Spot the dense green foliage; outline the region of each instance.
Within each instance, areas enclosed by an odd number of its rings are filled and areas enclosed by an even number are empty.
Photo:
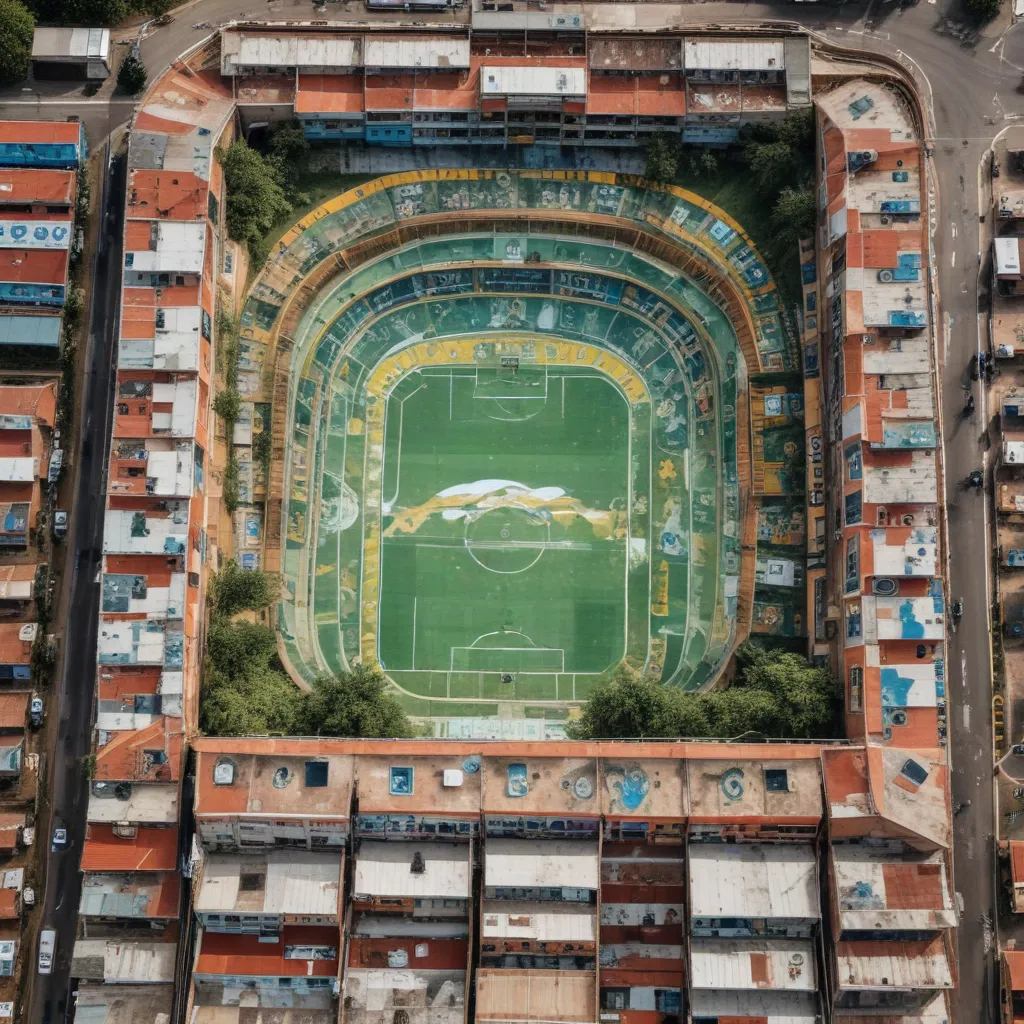
[[[40,20],[48,24],[61,25],[116,26],[131,14],[161,15],[170,8],[170,0],[30,0],[29,7]]]
[[[210,584],[211,620],[207,638],[201,705],[201,726],[206,733],[217,735],[248,735],[293,734],[369,737],[395,737],[411,735],[411,727],[400,704],[387,690],[387,681],[379,672],[357,666],[352,672],[316,679],[310,692],[299,691],[285,672],[277,656],[277,638],[272,629],[256,622],[234,621],[230,617],[244,610],[259,611],[276,600],[280,580],[271,574],[243,569],[229,560]]]
[[[280,581],[276,575],[257,570],[242,569],[234,560],[228,560],[210,583],[210,602],[217,616],[230,617],[244,610],[260,610],[272,604],[279,597]]]
[[[840,689],[828,671],[813,667],[800,655],[778,651],[768,652],[745,643],[737,653],[738,674],[730,688],[696,695],[641,678],[623,669],[592,692],[579,720],[568,727],[573,738],[712,737],[731,739],[750,733],[752,737],[789,738],[826,738],[836,735]]]
[[[277,218],[290,212],[292,208],[285,195],[282,176],[275,163],[247,145],[243,140],[238,140],[225,150],[218,148],[216,156],[223,166],[227,191],[226,217],[229,234],[232,239],[247,246],[254,266],[261,264],[267,256],[263,237],[269,232]]]
[[[964,0],[964,5],[967,12],[980,20],[989,20],[995,17],[999,12],[1001,4],[1001,0]]]
[[[398,700],[387,691],[387,681],[378,671],[356,666],[352,671],[335,676],[322,676],[313,682],[312,691],[302,697],[299,719],[302,733],[309,735],[376,737],[402,737],[411,735],[409,722]]]
[[[656,184],[672,183],[678,172],[679,152],[678,145],[673,137],[662,134],[653,136],[648,142],[646,152],[646,162],[644,176],[647,181]]]
[[[142,91],[147,81],[147,71],[137,50],[134,46],[125,56],[118,70],[117,79],[118,85],[128,93],[133,95]]]
[[[0,0],[0,84],[10,84],[24,80],[28,74],[33,40],[34,18],[29,9],[18,0]]]

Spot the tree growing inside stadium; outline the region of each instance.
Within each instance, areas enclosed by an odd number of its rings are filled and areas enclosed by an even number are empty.
[[[644,176],[647,181],[657,184],[671,183],[677,175],[679,158],[678,147],[674,139],[666,134],[659,134],[652,137],[648,143],[646,151],[646,162]]]
[[[644,679],[625,667],[593,690],[579,720],[567,726],[572,738],[737,738],[744,735],[772,738],[827,738],[837,734],[838,683],[826,670],[813,667],[801,655],[780,651],[765,651],[746,643],[737,650],[738,674],[731,687],[702,694],[687,694],[675,687]]]

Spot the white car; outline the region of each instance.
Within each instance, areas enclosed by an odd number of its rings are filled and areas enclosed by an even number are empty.
[[[54,828],[52,843],[54,848],[66,846],[67,842],[67,831],[63,828]]]
[[[33,845],[35,836],[35,826],[24,826],[21,833],[22,843],[24,847],[28,848]]]

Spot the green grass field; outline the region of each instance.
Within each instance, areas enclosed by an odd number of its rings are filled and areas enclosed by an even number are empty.
[[[499,674],[512,674],[515,691],[547,699],[572,699],[573,674],[598,674],[619,661],[625,650],[630,415],[628,403],[610,380],[592,372],[524,367],[518,374],[469,368],[409,374],[388,397],[381,485],[382,505],[379,659],[409,689],[437,696],[494,697]]]

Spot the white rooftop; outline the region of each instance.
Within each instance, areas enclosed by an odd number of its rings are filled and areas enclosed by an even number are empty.
[[[170,515],[154,515],[139,511],[117,510],[107,510],[104,519],[104,531],[103,550],[105,554],[184,554],[188,539],[188,502],[182,502],[181,507],[173,509]]]
[[[471,868],[469,847],[464,845],[423,844],[365,841],[360,845],[355,862],[353,892],[355,896],[382,896],[467,899],[471,896]],[[423,871],[413,871],[413,861],[418,856],[422,861]]]
[[[243,911],[256,914],[336,917],[339,913],[342,861],[342,854],[284,850],[276,850],[260,855],[211,854],[206,857],[194,905],[198,913]],[[259,879],[258,887],[252,888],[251,878]],[[243,889],[243,875],[248,877]]]
[[[443,36],[414,38],[391,38],[368,35],[364,39],[364,63],[367,68],[470,68],[470,39]]]
[[[694,990],[690,998],[690,1007],[693,1018],[752,1018],[767,1024],[812,1024],[819,1019],[817,995],[812,993],[771,991],[735,992]]]
[[[162,623],[143,620],[115,620],[100,622],[97,646],[98,658],[101,664],[121,664],[160,665],[164,662],[166,634]]]
[[[691,940],[691,987],[696,990],[780,990],[814,992],[817,988],[814,945],[811,941],[785,939],[754,941],[743,939],[695,939]]]
[[[780,39],[743,39],[721,40],[686,37],[684,41],[684,65],[687,70],[711,70],[780,71],[785,69],[784,41]]]
[[[865,459],[863,470],[864,486],[864,504],[882,504],[880,505],[933,503],[937,501],[938,492],[935,454],[932,449],[910,451],[909,465]]]
[[[540,941],[569,942],[592,942],[596,940],[597,922],[596,909],[590,905],[552,902],[521,902],[497,900],[483,902],[482,925],[482,938],[487,939],[532,939]]]
[[[930,942],[868,941],[836,943],[836,979],[840,989],[874,989],[888,991],[900,989],[948,989],[953,987],[949,964],[941,939],[935,939]]]
[[[133,783],[129,784],[93,782],[88,804],[87,817],[88,822],[110,824],[121,822],[137,824],[172,824],[178,822],[178,787],[159,784]]]
[[[33,60],[64,59],[97,59],[106,60],[109,55],[110,43],[110,30],[103,28],[68,28],[36,27],[33,34],[32,55]]]
[[[2,457],[0,461],[0,482],[32,482],[38,474],[36,468],[36,460],[31,457]]]
[[[173,942],[148,942],[125,938],[79,939],[74,943],[73,960],[82,962],[81,967],[88,972],[81,976],[92,978],[102,962],[102,980],[107,983],[169,983],[174,981],[177,945]]]
[[[995,266],[997,275],[1012,277],[1020,277],[1021,271],[1020,240],[1016,235],[1007,237],[998,237],[993,240]]]
[[[489,839],[485,846],[484,871],[484,885],[488,887],[572,887],[598,890],[599,884],[598,842],[574,840],[537,842],[525,839]]]
[[[150,369],[184,371],[197,371],[199,367],[199,356],[202,312],[199,306],[163,308],[163,326],[155,329],[153,338],[121,338],[119,342],[118,369]]]
[[[872,549],[874,575],[931,577],[937,575],[937,527],[923,527],[912,530],[905,541],[889,544],[888,531],[884,529],[871,529],[870,534]]]
[[[586,93],[586,70],[582,68],[568,68],[521,66],[485,66],[480,69],[480,90],[482,96],[565,97],[584,97]]]
[[[728,844],[690,845],[688,857],[692,916],[703,918],[731,917],[759,918],[820,919],[815,851],[810,845]]]
[[[126,253],[126,267],[141,272],[202,273],[205,242],[205,222],[153,221],[151,230],[155,230],[155,248],[136,250]]]
[[[336,35],[332,33],[318,34],[309,33],[259,32],[224,30],[221,35],[221,65],[223,74],[234,74],[237,68],[345,68],[359,66],[361,62],[361,37]]]

